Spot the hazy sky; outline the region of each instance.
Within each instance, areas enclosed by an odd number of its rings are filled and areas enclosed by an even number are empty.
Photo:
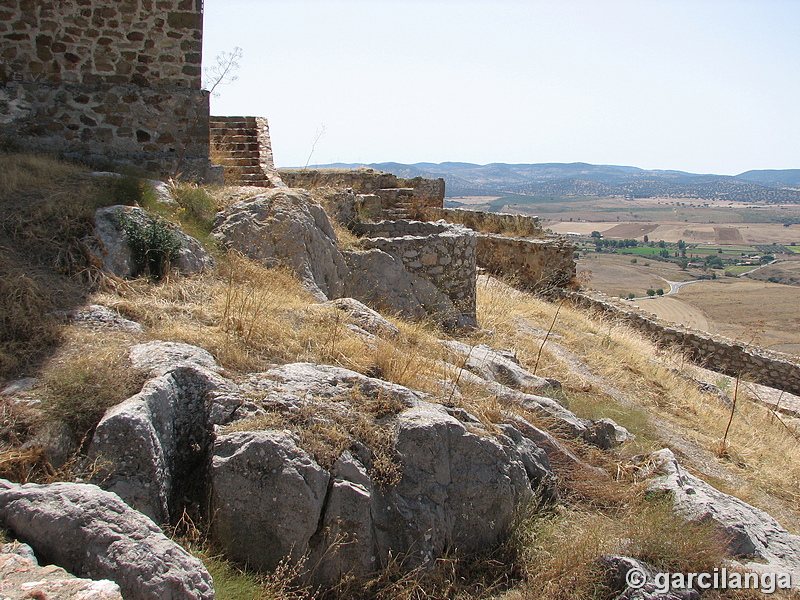
[[[236,83],[218,88],[219,97],[212,99],[212,115],[262,115],[269,119],[276,162],[279,166],[304,166],[318,137],[310,162],[431,162],[454,161],[489,163],[584,162],[726,174],[765,168],[800,168],[800,0],[500,0],[484,1],[436,0],[205,0],[204,64],[211,65],[218,54],[240,46],[244,54]]]

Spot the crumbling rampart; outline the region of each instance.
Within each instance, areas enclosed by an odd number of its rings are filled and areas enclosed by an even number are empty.
[[[406,270],[430,281],[451,300],[460,313],[469,320],[474,322],[476,318],[476,234],[468,228],[442,221],[433,223],[403,220],[359,224],[354,231],[365,236],[361,241],[361,246],[366,249],[376,248],[399,258]]]
[[[687,353],[692,360],[712,370],[732,376],[742,376],[750,378],[758,383],[796,394],[800,394],[800,362],[795,358],[784,354],[768,351],[751,345],[683,327],[672,323],[666,323],[653,316],[648,316],[636,311],[622,307],[606,299],[584,293],[574,293],[569,296],[577,305],[594,309],[613,316],[656,340],[659,344],[676,347]]]

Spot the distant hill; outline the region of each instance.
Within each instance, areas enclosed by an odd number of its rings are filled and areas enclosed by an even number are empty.
[[[738,202],[780,203],[785,202],[800,203],[800,170],[753,170],[734,176],[699,174],[670,170],[648,170],[627,166],[597,165],[585,163],[554,163],[520,164],[493,163],[485,165],[455,162],[406,164],[389,162],[364,165],[340,163],[316,166],[322,168],[352,168],[366,166],[405,177],[445,178],[448,197],[465,196],[499,196],[514,195],[667,197],[678,198],[720,199]]]

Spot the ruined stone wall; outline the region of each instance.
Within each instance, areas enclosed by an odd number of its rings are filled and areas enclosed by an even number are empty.
[[[479,232],[488,233],[500,233],[511,232],[518,236],[546,237],[538,217],[501,213],[494,213],[464,209],[430,208],[425,210],[426,219],[433,220],[443,219],[449,222],[462,224]]]
[[[477,265],[491,272],[511,278],[518,284],[529,289],[536,290],[555,287],[563,287],[574,279],[576,272],[576,266],[574,258],[575,246],[561,238],[527,239],[480,234],[478,238],[477,249]]]
[[[398,257],[408,271],[432,282],[436,287],[450,298],[461,314],[474,321],[476,316],[476,233],[465,227],[442,222],[430,223],[416,221],[398,220],[363,225],[361,231],[366,237],[360,242],[364,249],[376,248]]]
[[[279,173],[282,180],[291,188],[313,189],[322,187],[341,188],[349,188],[361,194],[376,194],[382,190],[393,190],[399,188],[409,188],[411,200],[419,207],[442,207],[445,193],[445,183],[443,179],[428,179],[420,177],[409,179],[400,178],[392,174],[370,169],[361,169],[348,171],[305,169],[280,169]],[[392,198],[397,201],[397,194],[385,193],[388,205],[383,208],[393,207]]]
[[[624,308],[606,299],[583,293],[573,293],[569,296],[578,305],[601,311],[617,318],[652,338],[661,345],[677,347],[687,353],[691,359],[709,369],[732,376],[740,375],[751,378],[758,383],[796,394],[800,394],[800,361],[795,357],[750,346],[719,336],[715,336],[662,321],[654,316],[647,316],[638,312]]]
[[[208,94],[201,90],[202,0],[5,0],[0,9],[0,136],[5,142],[24,150],[56,153],[85,160],[123,162],[161,174],[171,174],[179,163],[182,172],[202,175],[208,164]]]

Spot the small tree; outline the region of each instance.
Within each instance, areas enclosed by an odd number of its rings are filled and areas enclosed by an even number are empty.
[[[660,288],[655,291],[656,295],[662,296],[664,295],[664,291],[663,288]]]
[[[647,295],[651,297],[653,297],[655,294],[656,293],[654,289],[651,288],[647,290]]]

